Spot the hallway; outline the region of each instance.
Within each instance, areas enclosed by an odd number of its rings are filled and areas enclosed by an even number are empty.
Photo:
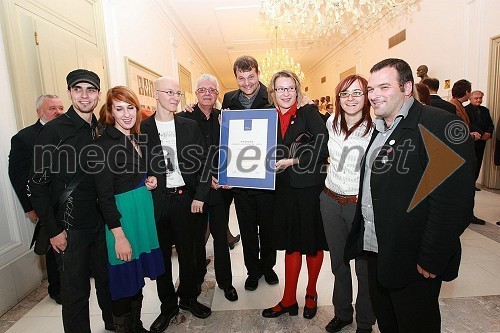
[[[471,333],[487,333],[500,332],[500,228],[494,223],[500,219],[500,194],[484,190],[476,193],[476,216],[487,221],[486,225],[471,225],[461,237],[463,251],[459,277],[455,281],[443,284],[440,301],[442,317],[442,332]],[[245,291],[243,287],[246,277],[241,244],[238,244],[231,252],[233,283],[239,294],[239,300],[233,303],[224,298],[223,291],[216,287],[212,261],[208,267],[208,271],[199,301],[212,307],[213,314],[204,320],[193,317],[189,312],[181,311],[165,332],[195,332],[214,333],[237,332],[326,332],[324,328],[333,316],[331,301],[333,281],[328,254],[326,254],[318,283],[318,313],[313,320],[302,319],[301,308],[297,317],[282,316],[276,319],[266,319],[261,316],[261,309],[275,305],[280,299],[284,285],[284,252],[278,252],[276,271],[280,278],[280,284],[269,287],[262,278],[255,292]],[[28,296],[19,304],[0,318],[0,333],[62,333],[61,307],[48,297],[45,279],[42,286]],[[144,326],[148,328],[159,312],[159,303],[154,282],[148,281],[144,290],[145,303],[143,309]],[[91,297],[91,319],[93,332],[105,333],[94,293]],[[303,271],[299,280],[298,297],[299,306],[303,308],[307,274]],[[238,234],[238,229],[234,210],[232,208],[230,226],[233,234]],[[207,248],[207,256],[213,260],[212,243],[210,239]],[[347,333],[355,332],[355,324],[345,328],[342,332]],[[177,263],[174,268],[174,275],[178,272]],[[304,260],[303,269],[307,268]]]

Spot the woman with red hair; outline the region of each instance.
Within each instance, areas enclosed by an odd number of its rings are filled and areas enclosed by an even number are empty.
[[[103,134],[97,142],[96,156],[95,182],[101,211],[107,226],[105,230],[108,255],[108,271],[114,323],[117,332],[147,332],[143,327],[140,317],[143,297],[144,277],[154,279],[165,272],[162,255],[159,245],[154,217],[153,201],[150,191],[156,188],[157,182],[155,176],[146,176],[146,158],[140,145],[139,134],[141,116],[139,102],[133,91],[126,87],[118,86],[108,90],[102,121],[105,127]]]

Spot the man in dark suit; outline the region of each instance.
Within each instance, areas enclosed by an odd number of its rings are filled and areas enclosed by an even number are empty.
[[[386,59],[373,66],[368,83],[368,97],[377,117],[374,122],[376,127],[362,163],[360,191],[352,228],[347,240],[344,260],[350,260],[367,253],[370,296],[374,312],[381,332],[423,332],[427,333],[440,332],[440,315],[438,298],[442,282],[457,278],[461,252],[460,236],[471,220],[474,194],[473,177],[474,154],[472,140],[466,134],[461,137],[450,137],[446,126],[457,123],[458,117],[421,104],[412,97],[414,82],[410,66],[401,59]],[[441,158],[447,154],[457,160],[450,168],[451,157]],[[449,171],[443,175],[442,170],[447,167]],[[422,183],[426,185],[418,190]],[[425,188],[427,192],[419,192]]]
[[[205,229],[208,222],[210,232],[214,240],[214,263],[215,275],[218,286],[224,291],[225,298],[231,301],[236,301],[238,298],[237,290],[232,286],[232,276],[231,263],[227,238],[227,234],[229,218],[229,208],[226,202],[231,201],[225,197],[232,198],[231,191],[218,185],[218,150],[220,142],[220,125],[219,123],[220,111],[214,107],[216,102],[219,91],[219,85],[217,80],[212,74],[203,74],[198,79],[196,83],[196,94],[198,101],[194,106],[193,112],[183,112],[178,114],[180,116],[195,120],[198,124],[203,134],[206,146],[209,147],[208,162],[212,172],[211,179],[211,187],[209,200],[207,204],[208,211],[204,213],[204,223],[200,225]],[[199,264],[199,271],[201,275],[200,282],[202,282],[206,271],[206,266],[203,260],[206,256],[205,245],[209,235],[208,233],[203,240],[204,241],[198,252]],[[204,232],[201,236],[205,236]]]
[[[493,122],[488,108],[481,105],[484,96],[483,92],[477,90],[471,92],[469,99],[470,103],[465,108],[470,120],[470,132],[477,132],[480,134],[480,138],[474,142],[477,161],[475,172],[475,178],[477,181],[482,164],[486,143],[492,136],[494,128]],[[478,187],[476,190],[480,190]]]
[[[157,290],[161,305],[161,313],[151,325],[151,331],[157,333],[164,331],[173,317],[178,313],[179,308],[190,311],[195,317],[202,318],[210,317],[211,309],[196,300],[200,293],[197,269],[198,265],[196,251],[204,240],[198,233],[203,232],[201,228],[204,205],[208,198],[210,189],[210,180],[209,173],[203,174],[206,162],[206,149],[202,133],[195,121],[174,115],[182,95],[178,82],[168,77],[161,77],[156,82],[155,98],[157,99],[157,113],[142,122],[140,131],[145,134],[149,175],[155,175],[159,184],[152,192],[159,242],[165,263],[166,273],[157,278]],[[176,292],[174,285],[171,257],[173,244],[175,244],[179,262],[179,285]]]
[[[271,285],[277,284],[279,280],[273,269],[276,262],[276,252],[273,248],[271,227],[274,210],[274,191],[237,188],[233,189],[235,205],[242,240],[244,260],[248,276],[245,282],[245,289],[252,291],[257,289],[260,277],[264,275],[266,282]],[[272,107],[268,100],[267,87],[258,81],[260,74],[257,61],[252,56],[240,56],[234,63],[233,70],[239,89],[225,93],[221,109],[243,110],[248,109],[263,109]]]
[[[432,106],[443,109],[453,114],[456,114],[456,109],[454,105],[447,101],[441,98],[437,93],[439,89],[439,80],[436,78],[428,78],[423,80],[420,82],[424,84],[429,88],[431,99],[431,106]]]
[[[40,95],[36,101],[36,111],[39,119],[36,123],[23,129],[11,138],[11,150],[9,156],[9,177],[19,200],[27,217],[34,223],[38,223],[38,217],[33,208],[27,194],[27,184],[31,165],[33,158],[33,151],[37,135],[42,126],[64,112],[64,107],[62,102],[57,95]],[[53,250],[49,250],[45,256],[46,260],[48,283],[48,295],[57,302],[56,303],[61,304],[60,289],[60,281],[59,274]]]
[[[65,113],[43,126],[36,139],[33,162],[29,179],[30,200],[36,213],[46,225],[59,270],[61,283],[62,317],[65,332],[91,332],[90,324],[89,301],[91,285],[88,273],[92,272],[98,301],[106,330],[114,330],[107,266],[108,262],[104,225],[101,214],[97,208],[97,197],[91,172],[86,167],[89,161],[88,147],[93,144],[98,136],[99,123],[93,112],[100,100],[100,77],[95,73],[85,69],[76,69],[67,74],[67,94],[72,104]]]

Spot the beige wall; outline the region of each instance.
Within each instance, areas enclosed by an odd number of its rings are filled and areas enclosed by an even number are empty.
[[[308,94],[313,98],[333,94],[341,72],[356,65],[357,72],[367,77],[371,66],[384,58],[395,57],[404,59],[410,64],[416,78],[416,68],[423,63],[429,67],[429,76],[438,78],[441,82],[440,95],[447,96],[449,91],[442,89],[444,79],[450,79],[452,84],[459,79],[465,78],[471,81],[474,89],[487,91],[489,48],[491,37],[500,34],[500,24],[498,24],[498,14],[500,10],[500,0],[421,0],[418,4],[415,12],[410,16],[399,17],[370,33],[364,34],[344,45],[334,52],[313,70],[306,73],[306,86],[310,86]],[[388,50],[388,38],[406,28],[407,40]],[[327,75],[327,81],[321,84],[319,79]]]

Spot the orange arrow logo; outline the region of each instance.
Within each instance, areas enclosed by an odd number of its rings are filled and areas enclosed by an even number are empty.
[[[409,212],[423,200],[436,188],[445,180],[455,172],[465,161],[465,160],[423,126],[419,123],[419,128],[425,145],[429,161],[415,193],[409,206],[407,212]]]

